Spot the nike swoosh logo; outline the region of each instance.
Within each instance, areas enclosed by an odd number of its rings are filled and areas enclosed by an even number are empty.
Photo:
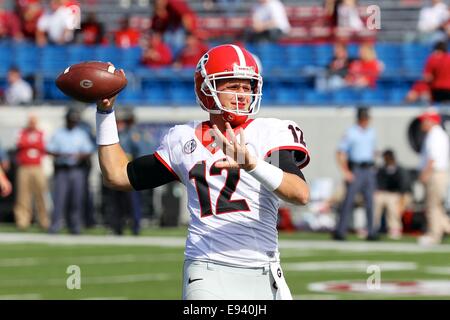
[[[189,278],[188,280],[188,284],[190,284],[196,281],[204,280],[202,278],[194,279]]]

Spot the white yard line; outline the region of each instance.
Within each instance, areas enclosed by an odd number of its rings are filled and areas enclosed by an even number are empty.
[[[317,262],[288,263],[283,264],[284,271],[320,272],[324,271],[337,272],[356,272],[360,271],[365,273],[368,267],[374,265],[379,267],[382,272],[391,271],[409,271],[417,269],[417,264],[413,262],[387,261],[321,261]]]
[[[81,299],[79,300],[126,300],[129,298],[125,297],[90,297]]]
[[[49,265],[62,264],[66,263],[68,264],[87,265],[91,264],[95,265],[102,264],[116,264],[150,262],[173,261],[182,260],[183,256],[179,254],[166,253],[168,254],[148,255],[137,254],[119,255],[106,255],[90,256],[58,257],[53,257],[49,258],[45,257],[25,258],[12,258],[0,259],[0,268],[23,267]]]
[[[337,296],[333,295],[322,295],[316,294],[318,295],[310,294],[306,294],[304,295],[293,295],[293,300],[337,300],[338,298]]]
[[[425,268],[425,272],[433,274],[446,275],[450,275],[450,267],[432,267],[430,266]]]
[[[167,273],[157,273],[153,274],[133,274],[113,276],[85,277],[81,274],[81,288],[85,285],[96,285],[128,283],[144,282],[165,281],[170,279],[171,275]],[[31,278],[29,279],[11,279],[0,280],[0,287],[16,287],[39,286],[60,286],[65,288],[67,279],[65,278],[36,279]]]
[[[36,293],[27,293],[25,294],[20,294],[4,295],[0,295],[0,300],[36,300],[41,299],[41,295]]]
[[[4,233],[0,235],[0,243],[34,243],[54,245],[103,245],[112,246],[116,245],[121,246],[146,246],[169,247],[183,247],[185,244],[185,238],[177,237],[146,237],[124,236],[119,237],[117,236],[100,236],[82,235],[78,236],[66,235],[31,234],[12,233]]]
[[[96,236],[84,235],[80,236],[62,235],[30,234],[14,233],[4,233],[0,235],[0,243],[36,243],[54,245],[93,245],[116,246],[145,246],[183,248],[185,244],[185,237],[156,237],[144,236],[140,237],[128,236],[116,237],[118,236]],[[414,243],[403,243],[381,242],[374,243],[364,242],[345,242],[310,240],[282,240],[278,243],[281,249],[293,249],[302,251],[307,250],[329,250],[359,252],[388,252],[411,253],[450,253],[450,245],[446,244],[427,247],[422,247]]]

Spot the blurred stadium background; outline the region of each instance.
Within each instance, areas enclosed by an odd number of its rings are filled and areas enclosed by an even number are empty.
[[[295,299],[450,299],[450,241],[446,238],[441,246],[426,248],[417,246],[416,237],[424,232],[426,224],[423,208],[424,189],[416,180],[419,157],[417,151],[422,139],[416,117],[431,103],[425,99],[407,100],[407,95],[415,83],[421,79],[426,60],[432,51],[433,43],[415,37],[420,10],[430,1],[411,0],[358,1],[357,8],[362,22],[369,18],[368,5],[378,5],[381,11],[381,28],[377,30],[362,29],[344,36],[350,57],[357,57],[361,44],[373,44],[377,58],[383,67],[373,86],[357,87],[349,86],[334,90],[319,90],[318,80],[332,59],[335,42],[342,41],[322,1],[298,0],[283,0],[291,27],[291,31],[273,42],[249,43],[243,35],[250,25],[250,11],[256,0],[229,1],[235,5],[225,10],[220,1],[188,0],[188,4],[196,17],[195,35],[209,47],[222,43],[235,42],[242,44],[260,59],[264,78],[262,108],[259,116],[292,119],[302,127],[313,159],[304,172],[312,188],[312,203],[302,208],[284,205],[280,213],[280,248],[287,280]],[[151,195],[142,193],[142,229],[139,237],[133,237],[127,229],[123,237],[111,236],[96,156],[93,155],[89,183],[93,197],[96,224],[83,230],[83,236],[47,235],[36,226],[19,233],[14,225],[13,205],[15,193],[0,201],[0,299],[179,299],[181,295],[181,278],[184,238],[189,218],[186,214],[184,189],[175,183],[159,188]],[[157,139],[170,125],[195,119],[204,119],[207,115],[196,105],[193,87],[193,67],[171,63],[154,69],[143,64],[142,59],[152,28],[153,0],[80,0],[81,23],[93,12],[104,27],[104,37],[100,44],[86,44],[81,36],[63,45],[37,45],[33,39],[18,40],[11,37],[0,37],[0,89],[6,89],[8,69],[16,65],[33,88],[33,101],[23,106],[0,105],[0,143],[10,156],[8,175],[14,185],[15,165],[15,138],[31,111],[38,116],[40,126],[48,137],[63,125],[67,107],[75,107],[82,111],[83,122],[94,128],[95,106],[77,103],[64,96],[54,85],[55,77],[69,65],[86,60],[109,61],[125,70],[129,83],[118,99],[118,108],[130,107],[150,153]],[[355,122],[355,106],[370,106],[380,152],[388,147],[395,150],[399,161],[411,175],[411,203],[402,214],[404,237],[397,242],[386,238],[383,219],[380,242],[368,243],[357,236],[356,231],[365,225],[363,210],[357,202],[352,223],[352,235],[346,243],[330,241],[329,232],[334,229],[336,210],[342,197],[344,185],[335,160],[336,147],[346,128]],[[134,46],[115,43],[120,23],[125,17],[141,38]],[[81,290],[67,290],[66,285],[68,265],[79,265],[82,271]],[[381,267],[382,290],[367,290],[368,265],[377,265]],[[0,1],[1,8],[10,12],[27,1]],[[53,172],[52,158],[46,156],[43,167],[51,184]],[[444,127],[449,130],[446,104],[437,106],[444,119]],[[172,46],[174,58],[183,50]],[[450,212],[450,195],[445,207]],[[46,6],[46,1],[30,1]],[[48,196],[51,211],[52,196]]]

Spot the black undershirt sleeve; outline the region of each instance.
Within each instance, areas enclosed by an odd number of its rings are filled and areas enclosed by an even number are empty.
[[[306,181],[306,180],[303,174],[296,164],[295,159],[296,155],[294,150],[282,150],[276,151],[271,153],[267,159],[269,163],[278,167],[285,172],[297,175],[303,180]]]
[[[132,186],[136,190],[141,190],[155,188],[170,182],[178,180],[173,173],[168,170],[153,154],[137,158],[127,164],[127,172],[129,180]]]

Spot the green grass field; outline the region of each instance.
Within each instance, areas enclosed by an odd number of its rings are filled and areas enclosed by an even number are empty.
[[[147,240],[158,238],[159,243],[128,245],[120,245],[106,241],[102,244],[61,244],[62,236],[40,236],[51,237],[52,244],[22,241],[7,241],[4,236],[13,235],[18,238],[39,234],[35,231],[21,234],[13,233],[14,228],[5,226],[0,228],[0,299],[179,299],[181,295],[181,274],[183,259],[183,239],[186,233],[185,228],[167,229],[151,229],[144,231],[144,235],[136,238],[126,237],[126,239]],[[447,243],[432,249],[418,248],[411,237],[396,243],[386,241],[374,243],[368,243],[354,238],[344,243],[331,242],[327,234],[294,233],[296,234],[280,234],[280,249],[286,278],[295,299],[450,299],[450,279],[450,245]],[[421,295],[381,293],[376,290],[354,293],[340,292],[324,292],[312,290],[311,283],[352,280],[365,283],[370,274],[366,273],[367,265],[379,265],[381,270],[381,287],[391,281],[400,281],[402,288],[409,287],[414,280],[435,280],[434,285]],[[81,271],[81,289],[67,290],[66,281],[69,276],[66,272],[69,265],[78,265]],[[96,239],[104,239],[105,230],[94,230],[87,232]],[[166,240],[178,240],[178,244],[165,245]],[[117,241],[122,240],[114,236]],[[86,236],[77,236],[81,239]]]

